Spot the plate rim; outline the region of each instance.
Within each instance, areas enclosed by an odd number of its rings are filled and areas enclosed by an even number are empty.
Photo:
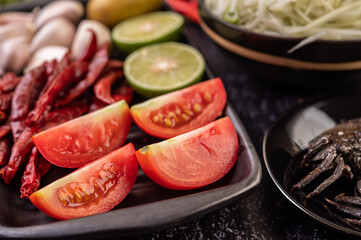
[[[268,145],[270,136],[274,130],[278,125],[282,121],[295,115],[301,111],[307,108],[323,102],[338,98],[345,98],[355,96],[361,96],[361,94],[353,92],[352,94],[342,93],[334,94],[326,96],[315,97],[301,102],[296,104],[292,107],[281,114],[270,126],[266,131],[262,143],[262,155],[265,166],[268,174],[278,189],[284,196],[288,201],[292,203],[295,207],[308,217],[310,217],[320,223],[330,228],[344,233],[351,234],[355,236],[361,237],[361,232],[346,226],[341,225],[330,221],[316,214],[304,206],[291,196],[288,192],[276,178],[273,174],[271,168],[267,154]]]

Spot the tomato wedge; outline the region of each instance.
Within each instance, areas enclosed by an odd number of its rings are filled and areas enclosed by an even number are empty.
[[[231,121],[227,116],[195,130],[161,142],[147,146],[138,150],[136,154],[139,164],[147,176],[155,182],[162,186],[170,189],[181,190],[197,188],[207,185],[223,177],[234,165],[238,157],[239,144],[237,134]]]
[[[151,99],[142,103],[131,106],[131,114],[137,125],[147,133],[158,138],[170,138],[192,130],[204,125],[212,121],[216,118],[221,115],[226,102],[226,92],[223,84],[221,78],[216,78],[192,86],[187,88],[170,93],[157,97]]]
[[[135,150],[133,145],[130,143],[125,146],[112,152],[107,155],[80,168],[66,176],[46,186],[32,194],[29,198],[36,207],[51,217],[58,219],[68,219],[75,218],[102,213],[109,211],[121,202],[128,194],[136,181],[138,169],[138,163],[135,156]]]
[[[130,128],[130,115],[129,108],[126,102],[122,100],[97,111],[88,114],[64,123],[33,136],[32,140],[42,155],[50,162],[60,167],[75,168],[80,167],[118,148],[124,143]]]

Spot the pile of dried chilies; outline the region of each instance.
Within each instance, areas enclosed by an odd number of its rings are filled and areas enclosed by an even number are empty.
[[[132,89],[126,85],[125,81],[120,81],[123,76],[123,62],[109,58],[108,44],[97,49],[96,35],[92,32],[92,38],[88,48],[79,58],[73,60],[70,50],[59,63],[55,60],[45,63],[22,76],[18,76],[11,72],[4,74],[0,80],[0,135],[0,163],[1,167],[0,176],[6,184],[11,181],[22,164],[26,164],[22,179],[21,190],[21,198],[25,198],[38,189],[41,176],[48,172],[51,166],[39,153],[33,143],[31,137],[39,132],[78,117],[88,112],[93,111],[120,100],[124,99],[129,103],[132,98]]]

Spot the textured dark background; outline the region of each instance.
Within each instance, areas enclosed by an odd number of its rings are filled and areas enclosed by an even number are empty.
[[[148,239],[304,239],[359,239],[352,236],[336,231],[316,222],[294,207],[280,192],[272,182],[264,166],[262,155],[262,143],[264,134],[271,124],[283,113],[299,102],[316,97],[331,95],[337,93],[357,91],[360,89],[361,73],[357,71],[349,72],[315,72],[281,68],[254,62],[235,55],[223,49],[217,45],[204,34],[198,26],[189,23],[184,30],[185,35],[189,38],[190,42],[200,50],[206,59],[208,66],[213,74],[222,78],[226,87],[229,101],[235,109],[245,126],[252,140],[261,159],[263,170],[263,176],[261,184],[257,187],[256,191],[249,196],[225,207],[190,221],[182,225],[172,226],[149,234],[132,237],[137,240]]]

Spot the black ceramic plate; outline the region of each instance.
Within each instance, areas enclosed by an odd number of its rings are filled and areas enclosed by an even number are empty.
[[[229,116],[235,126],[240,142],[240,151],[238,159],[233,169],[224,177],[211,185],[195,190],[181,191],[169,190],[159,186],[146,177],[142,170],[139,170],[137,180],[131,192],[121,204],[108,213],[70,220],[58,221],[47,216],[35,208],[29,200],[23,200],[19,198],[20,175],[16,177],[10,185],[6,185],[1,180],[0,187],[0,238],[8,238],[13,237],[38,239],[56,237],[67,238],[71,237],[88,239],[100,236],[104,237],[132,235],[167,227],[177,223],[188,221],[195,217],[220,207],[232,201],[243,197],[252,189],[258,185],[261,179],[261,169],[259,159],[251,142],[242,124],[230,106],[227,105],[224,116]],[[146,145],[160,140],[147,135],[133,124],[127,141],[134,143],[136,150]],[[63,175],[68,171],[53,166],[51,172],[44,176],[43,183],[44,185]]]
[[[354,185],[348,181],[342,179],[332,185],[317,197],[305,200],[305,196],[309,193],[322,181],[322,176],[309,186],[300,191],[296,191],[292,190],[292,186],[308,173],[299,167],[300,158],[307,149],[309,141],[325,130],[332,128],[335,124],[352,119],[361,117],[361,94],[357,95],[336,96],[325,99],[319,99],[299,104],[279,118],[267,132],[264,139],[263,146],[263,155],[267,170],[272,179],[279,189],[290,202],[309,216],[318,221],[332,228],[354,235],[361,236],[361,231],[344,222],[331,207],[324,206],[325,202],[323,198],[333,196],[339,193],[350,192],[352,195]],[[323,179],[330,176],[326,174]]]

